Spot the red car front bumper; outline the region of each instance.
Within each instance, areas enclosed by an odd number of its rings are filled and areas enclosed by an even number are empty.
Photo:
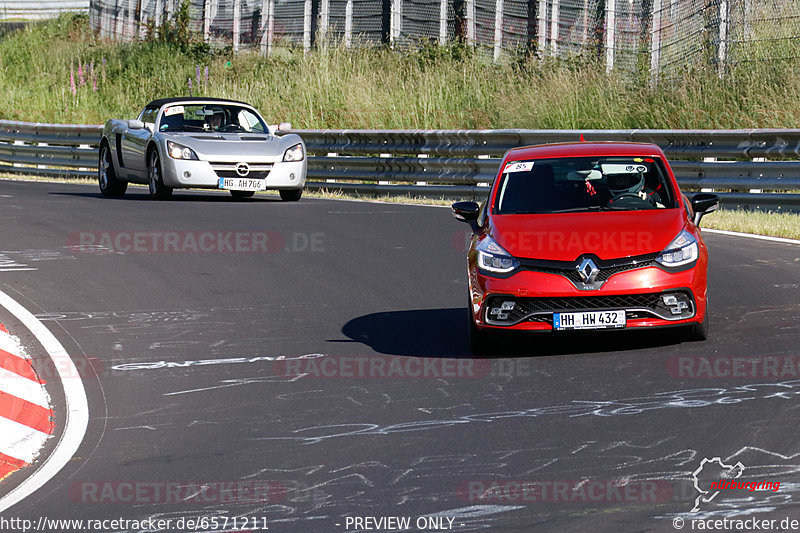
[[[493,277],[479,271],[474,261],[470,262],[469,272],[470,284],[470,311],[478,329],[553,331],[553,313],[583,311],[626,310],[626,328],[656,327],[688,325],[703,322],[706,310],[706,257],[702,256],[693,267],[679,272],[668,272],[655,265],[613,274],[598,290],[580,290],[563,275],[550,273],[521,270],[506,278]],[[689,309],[674,315],[663,301],[663,295],[674,294],[688,302]],[[490,314],[499,301],[515,303],[515,310],[504,320],[497,320],[498,313]]]

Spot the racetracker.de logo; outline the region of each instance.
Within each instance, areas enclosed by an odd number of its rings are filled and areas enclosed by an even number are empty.
[[[85,253],[106,254],[147,253],[258,253],[297,252],[322,252],[324,236],[323,232],[285,234],[274,231],[209,231],[101,231],[97,232],[87,231],[69,233],[67,240],[67,248]]]
[[[273,371],[276,376],[286,377],[323,378],[408,378],[412,379],[429,378],[475,378],[488,376],[491,372],[491,361],[484,359],[451,359],[389,356],[385,357],[375,356],[326,356],[313,359],[286,359],[278,360],[273,363]]]
[[[196,504],[255,503],[267,503],[271,504],[283,502],[286,498],[287,489],[281,482],[273,481],[113,481],[89,482],[74,483],[69,489],[70,499],[75,502],[87,504],[175,504]]]
[[[590,230],[583,231],[530,231],[504,232],[504,241],[500,244],[519,257],[546,257],[555,252],[572,252],[576,256],[591,251],[602,250],[607,257],[620,257],[639,254],[643,250],[651,249],[653,244],[653,234],[648,231],[628,230],[622,231]],[[453,249],[460,253],[468,252],[473,232],[461,230],[455,233],[452,239]]]
[[[674,378],[695,378],[702,379],[725,378],[797,379],[800,375],[800,356],[761,356],[757,357],[741,356],[678,356],[668,359],[665,370]]]
[[[473,480],[460,482],[457,489],[458,498],[469,503],[533,503],[537,502],[590,503],[617,503],[624,502],[637,503],[670,501],[673,497],[673,484],[662,480],[633,480],[629,481],[609,480]]]

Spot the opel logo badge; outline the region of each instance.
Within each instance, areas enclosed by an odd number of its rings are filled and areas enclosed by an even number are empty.
[[[248,164],[243,162],[244,163],[238,163],[236,166],[236,172],[239,176],[244,177],[245,177],[249,174],[250,170],[249,166]]]
[[[584,284],[590,284],[595,282],[596,278],[599,273],[599,269],[591,258],[584,258],[580,263],[577,268],[578,273],[582,280]]]

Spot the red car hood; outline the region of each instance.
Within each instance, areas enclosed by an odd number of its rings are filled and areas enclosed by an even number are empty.
[[[670,209],[605,212],[525,215],[493,215],[490,220],[489,235],[506,250],[515,257],[547,260],[572,261],[582,254],[594,254],[601,259],[611,259],[660,252],[674,239],[686,223],[685,213],[681,208]]]

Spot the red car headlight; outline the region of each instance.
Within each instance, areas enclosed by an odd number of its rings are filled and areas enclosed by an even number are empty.
[[[670,244],[657,256],[656,261],[666,267],[678,267],[685,266],[697,261],[699,254],[698,244],[696,239],[687,230],[682,230]]]
[[[508,273],[514,270],[520,265],[519,261],[510,254],[498,244],[491,237],[485,236],[478,244],[476,248],[478,253],[478,265],[480,269],[497,273]]]

